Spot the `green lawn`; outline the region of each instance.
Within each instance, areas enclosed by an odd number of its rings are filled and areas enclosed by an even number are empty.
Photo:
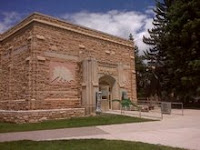
[[[139,118],[135,117],[124,116],[118,115],[105,114],[101,114],[101,115],[87,117],[77,118],[68,119],[60,120],[46,121],[39,123],[32,123],[22,124],[4,123],[0,123],[0,133],[6,132],[10,132],[29,131],[37,130],[54,129],[64,128],[79,127],[93,126],[100,125],[119,124],[125,123],[144,122],[148,121],[152,121],[153,120]]]
[[[83,140],[71,140],[51,141],[42,141],[38,142],[34,141],[24,141],[6,142],[0,143],[0,146],[2,150],[182,150],[184,149],[168,147],[159,145],[147,144],[145,143],[137,142],[121,141],[117,140],[89,139],[85,139]]]

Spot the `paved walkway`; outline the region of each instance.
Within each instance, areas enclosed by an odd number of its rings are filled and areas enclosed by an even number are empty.
[[[178,115],[170,115],[172,116],[165,115],[162,121],[149,122],[141,123],[135,123],[116,125],[109,125],[103,126],[89,127],[65,129],[48,130],[38,131],[24,132],[12,133],[4,133],[0,134],[0,141],[10,141],[27,139],[30,140],[47,140],[70,139],[100,138],[109,139],[113,139],[133,141],[138,141],[155,144],[159,144],[190,149],[200,150],[200,110],[184,110],[184,116]]]

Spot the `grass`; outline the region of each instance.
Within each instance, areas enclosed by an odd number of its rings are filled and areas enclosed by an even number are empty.
[[[59,120],[46,121],[38,123],[17,124],[11,123],[4,123],[0,122],[0,133],[11,132],[30,131],[38,130],[53,129],[65,128],[80,127],[92,126],[101,125],[119,124],[126,123],[134,123],[139,122],[154,121],[152,120],[134,117],[125,116],[109,114],[102,114],[100,115],[87,117],[75,118]]]
[[[51,141],[38,141],[40,142],[32,141],[22,141],[6,142],[0,143],[0,146],[2,150],[50,150],[184,150],[180,148],[167,147],[167,146],[149,144],[140,142],[121,141],[117,140],[113,140],[93,139],[85,139],[83,140],[71,140]]]

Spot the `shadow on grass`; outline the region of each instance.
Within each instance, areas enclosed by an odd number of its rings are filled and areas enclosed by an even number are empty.
[[[59,150],[63,150],[67,149],[72,150],[182,150],[184,149],[170,147],[159,145],[150,144],[139,142],[122,141],[118,140],[114,140],[94,139],[85,139],[83,140],[70,140],[50,141],[38,141],[40,142],[32,141],[22,141],[8,142],[0,143],[0,147],[4,150],[8,149],[11,150]]]

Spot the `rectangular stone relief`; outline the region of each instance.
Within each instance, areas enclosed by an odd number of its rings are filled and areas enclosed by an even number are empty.
[[[50,83],[52,84],[57,83],[55,84],[60,84],[74,82],[75,80],[75,72],[77,65],[75,63],[67,62],[63,63],[59,62],[55,62],[53,61],[51,62],[50,63],[50,68],[49,66],[50,72]]]

